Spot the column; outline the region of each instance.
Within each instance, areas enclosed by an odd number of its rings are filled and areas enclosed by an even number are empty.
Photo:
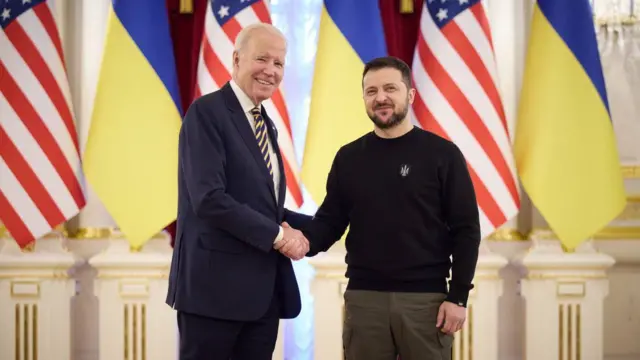
[[[475,287],[470,294],[467,309],[467,321],[461,331],[455,335],[453,353],[453,360],[468,360],[472,359],[499,360],[499,342],[498,301],[503,291],[503,281],[498,273],[509,262],[502,256],[491,252],[482,246],[474,279]]]
[[[314,309],[314,359],[331,360],[343,360],[342,341],[342,332],[344,316],[344,303],[343,296],[347,281],[344,276],[346,268],[344,251],[336,251],[332,250],[309,259],[309,263],[315,268],[315,277],[312,281],[312,290]]]
[[[551,235],[535,235],[533,239],[535,246],[521,258],[521,263],[528,269],[528,277],[522,281],[522,293],[525,299],[526,307],[525,323],[526,328],[525,353],[522,357],[527,359],[592,360],[603,360],[603,339],[604,299],[608,294],[609,283],[605,272],[616,262],[612,257],[598,252],[594,249],[591,242],[586,242],[573,253],[565,253],[557,240]]]
[[[107,250],[91,258],[88,262],[98,271],[94,283],[94,294],[99,300],[99,360],[109,360],[123,358],[133,360],[175,360],[178,349],[178,339],[176,327],[176,312],[165,303],[168,284],[167,280],[170,266],[172,250],[167,237],[158,238],[150,241],[139,253],[132,253],[129,248],[129,243],[123,239],[112,239]]]
[[[67,271],[79,261],[62,246],[62,237],[53,234],[45,238],[39,240],[31,252],[22,252],[13,239],[0,237],[0,318],[2,322],[0,329],[0,359],[35,359],[48,360],[71,359],[71,299],[75,292],[75,281],[69,278]]]

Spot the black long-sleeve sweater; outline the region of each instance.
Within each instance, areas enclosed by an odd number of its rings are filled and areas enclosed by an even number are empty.
[[[304,232],[311,244],[310,256],[329,249],[349,229],[346,239],[348,289],[402,292],[448,292],[447,300],[466,307],[477,263],[480,240],[479,214],[474,189],[464,157],[455,144],[431,133],[415,127],[409,133],[397,138],[381,138],[372,132],[341,148],[337,153],[328,176],[326,197]],[[451,270],[451,279],[447,290],[447,280]]]

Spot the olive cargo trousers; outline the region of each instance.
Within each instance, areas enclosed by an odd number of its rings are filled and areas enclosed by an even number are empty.
[[[345,303],[345,313],[343,331],[343,338],[344,356],[346,360],[396,360],[399,354],[401,360],[451,360],[453,336],[444,333],[436,327],[438,310],[447,295],[438,293],[401,293],[353,290],[347,290],[344,295]]]

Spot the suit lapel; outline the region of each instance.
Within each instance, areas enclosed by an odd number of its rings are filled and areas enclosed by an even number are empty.
[[[250,126],[246,115],[243,111],[229,83],[227,83],[222,89],[225,94],[227,105],[232,113],[232,118],[233,122],[245,144],[249,150],[260,171],[264,177],[274,201],[275,201],[275,193],[273,179],[269,172],[261,153],[254,133]]]

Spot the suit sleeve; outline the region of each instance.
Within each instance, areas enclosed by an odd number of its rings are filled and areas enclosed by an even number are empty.
[[[309,225],[313,218],[314,217],[304,214],[285,209],[284,217],[284,221],[288,223],[292,228],[300,230],[305,228]]]
[[[453,245],[451,281],[447,300],[462,306],[467,306],[469,293],[473,286],[472,281],[474,276],[479,253],[480,235],[479,214],[474,187],[470,176],[465,158],[456,145],[453,149],[453,155],[445,168],[444,177],[444,213],[449,229],[450,235]]]
[[[279,232],[278,224],[246,205],[238,202],[225,192],[227,181],[224,168],[226,160],[223,136],[213,114],[209,113],[205,116],[199,107],[200,103],[196,101],[189,109],[184,119],[180,137],[180,165],[186,184],[188,194],[194,213],[199,217],[210,221],[212,225],[226,231],[238,239],[266,252],[272,249],[274,240]]]
[[[309,225],[302,230],[310,243],[310,250],[306,256],[313,256],[321,252],[327,251],[331,246],[343,236],[349,223],[348,209],[346,204],[347,200],[340,186],[340,152],[338,152],[328,175],[326,189],[326,195],[323,201]]]

